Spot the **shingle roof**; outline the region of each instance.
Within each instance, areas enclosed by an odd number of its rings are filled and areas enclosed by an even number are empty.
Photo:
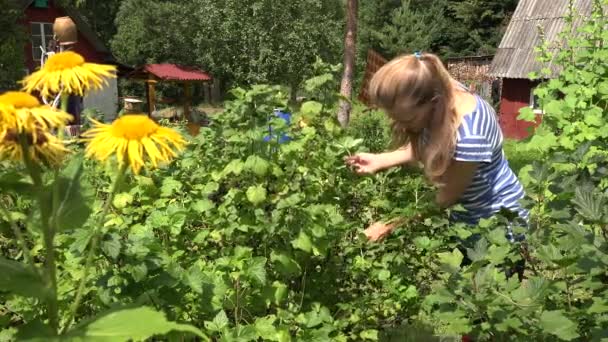
[[[541,42],[539,27],[543,29],[546,40],[551,44],[557,43],[561,32],[567,27],[565,18],[569,11],[569,0],[520,0],[494,57],[490,70],[491,76],[506,78],[528,78],[529,73],[539,70],[545,66],[536,61],[538,56],[534,49],[542,43]],[[573,27],[578,27],[584,18],[590,16],[592,5],[592,0],[574,0],[573,4],[577,15]],[[549,66],[554,72],[558,71],[556,67],[550,64]]]
[[[136,70],[134,74],[149,73],[160,79],[165,80],[190,81],[209,81],[213,79],[209,74],[199,69],[192,67],[183,66],[175,64],[163,63],[165,64],[148,64]]]

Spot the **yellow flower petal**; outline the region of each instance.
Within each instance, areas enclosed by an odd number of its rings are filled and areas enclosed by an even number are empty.
[[[106,124],[93,120],[94,126],[82,135],[88,143],[86,149],[86,156],[104,162],[109,156],[114,155],[120,165],[127,164],[136,175],[147,165],[154,169],[161,163],[168,163],[177,155],[176,151],[184,148],[185,140],[179,133],[171,129],[160,126],[145,115],[125,115],[117,119],[111,124]]]
[[[38,91],[44,98],[59,94],[62,90],[62,86],[67,93],[82,96],[91,89],[99,89],[107,84],[107,79],[116,77],[116,67],[111,65],[98,64],[92,63],[86,63],[83,57],[72,51],[67,51],[52,55],[47,61],[41,69],[29,75],[22,81],[24,90],[28,92]]]

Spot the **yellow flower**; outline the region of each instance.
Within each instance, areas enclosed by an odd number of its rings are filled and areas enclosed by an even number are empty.
[[[93,120],[95,124],[93,128],[82,135],[89,141],[86,150],[86,155],[104,162],[110,155],[115,155],[120,165],[127,163],[137,175],[148,160],[155,169],[161,163],[169,162],[177,155],[175,150],[182,150],[185,144],[184,138],[176,131],[159,125],[145,115],[132,114],[124,115],[117,119],[111,124],[105,124]]]
[[[58,128],[63,128],[68,122],[72,120],[72,116],[64,112],[59,111],[48,106],[41,105],[37,98],[29,94],[22,92],[6,92],[0,96],[0,103],[5,108],[2,114],[3,120],[1,121],[6,121],[8,126],[13,128],[19,133],[27,133],[33,135],[33,142],[35,142],[39,131],[47,131]]]
[[[107,83],[106,78],[111,78],[116,77],[115,72],[116,66],[90,63],[86,63],[82,56],[72,51],[67,51],[52,55],[40,70],[29,75],[22,81],[24,85],[24,90],[28,92],[38,91],[44,97],[54,96],[64,89],[66,93],[82,96],[91,89],[100,89]]]
[[[29,159],[37,163],[42,162],[46,164],[58,164],[62,161],[64,156],[70,152],[65,148],[63,144],[59,139],[48,132],[39,130],[34,134],[25,134],[29,148]],[[19,134],[15,128],[0,130],[0,160],[6,159],[18,162],[23,161],[23,149],[19,139]],[[36,138],[34,142],[34,135]]]
[[[29,94],[21,92],[8,92],[0,95],[0,159],[9,159],[15,161],[23,161],[23,147],[19,139],[23,136],[28,146],[30,160],[37,162],[55,164],[59,163],[65,154],[69,152],[58,138],[52,135],[50,131],[54,129],[62,129],[66,123],[72,119],[71,115],[58,111],[47,106],[42,106],[36,98]]]
[[[15,125],[15,121],[14,108],[11,106],[0,102],[0,133],[7,126],[11,127]]]

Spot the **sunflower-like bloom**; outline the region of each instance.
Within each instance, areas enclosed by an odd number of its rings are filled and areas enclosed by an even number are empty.
[[[64,127],[73,118],[71,115],[41,104],[38,99],[28,93],[20,92],[6,92],[0,96],[0,102],[4,107],[3,121],[6,121],[7,127],[15,129],[19,133],[26,133],[32,135],[33,142],[35,143],[39,132],[47,132],[51,130]]]
[[[110,155],[115,155],[120,166],[127,163],[136,175],[148,161],[154,169],[161,163],[167,163],[177,156],[176,151],[183,149],[186,143],[183,137],[176,131],[159,125],[143,114],[122,115],[111,124],[100,123],[94,120],[94,127],[83,134],[88,143],[86,150],[86,155],[104,162]]]
[[[84,93],[92,89],[100,89],[107,84],[107,78],[111,78],[115,77],[116,66],[91,63],[86,63],[82,56],[72,51],[67,51],[52,55],[46,62],[41,69],[25,77],[22,82],[24,86],[24,90],[28,92],[36,91],[46,98],[58,94],[63,89],[66,93],[84,96]]]
[[[8,92],[0,95],[0,159],[9,159],[15,161],[22,161],[24,154],[21,136],[26,140],[30,160],[37,162],[42,162],[48,164],[58,164],[68,152],[61,141],[50,132],[55,129],[61,129],[72,119],[71,115],[58,111],[47,106],[42,106],[36,98],[26,93],[20,92]]]

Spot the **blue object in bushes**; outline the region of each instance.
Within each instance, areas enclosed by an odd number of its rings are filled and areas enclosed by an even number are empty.
[[[286,125],[290,125],[291,119],[291,113],[282,111],[278,109],[274,109],[273,116],[283,119],[285,121]],[[276,134],[273,134],[272,130],[272,126],[270,122],[274,117],[269,117],[269,135],[265,136],[263,140],[268,143],[271,139],[275,139],[277,138]],[[285,133],[281,133],[277,140],[279,144],[281,144],[289,141],[292,139]]]

